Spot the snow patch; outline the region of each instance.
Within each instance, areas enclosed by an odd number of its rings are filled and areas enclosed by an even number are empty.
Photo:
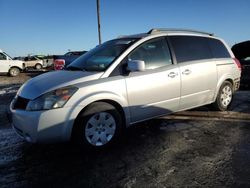
[[[14,85],[9,87],[3,88],[0,90],[0,96],[8,94],[15,94],[18,90],[20,86],[21,85]]]

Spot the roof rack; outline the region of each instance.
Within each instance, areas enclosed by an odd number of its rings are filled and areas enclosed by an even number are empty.
[[[165,32],[182,32],[195,33],[207,35],[212,36],[215,34],[201,31],[192,30],[188,29],[175,29],[159,28],[154,28],[150,30],[147,34],[153,34]]]

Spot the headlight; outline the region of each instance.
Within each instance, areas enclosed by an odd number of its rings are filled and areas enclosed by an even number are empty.
[[[77,90],[79,88],[71,86],[70,86],[68,87],[60,88],[42,95],[39,97],[33,100],[29,101],[28,106],[27,104],[26,110],[33,111],[43,110],[47,110],[52,109],[59,108],[63,107],[70,98]]]

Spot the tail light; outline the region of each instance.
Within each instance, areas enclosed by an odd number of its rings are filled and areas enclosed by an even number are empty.
[[[65,60],[63,59],[57,59],[55,60],[54,61],[54,69],[57,70],[62,70],[64,68],[65,64]]]
[[[240,71],[241,69],[242,68],[240,63],[238,59],[234,58],[233,57],[234,62],[237,66],[239,69]]]

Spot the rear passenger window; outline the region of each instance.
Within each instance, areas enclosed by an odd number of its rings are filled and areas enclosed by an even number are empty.
[[[207,42],[206,38],[202,37],[188,36],[171,36],[169,37],[175,53],[176,57],[178,63],[182,62],[198,60],[207,59],[213,58],[211,51]]]
[[[224,44],[220,41],[216,39],[208,39],[208,43],[211,50],[214,58],[229,58],[231,57],[229,53]]]
[[[158,39],[153,39],[144,43],[133,51],[131,54],[129,54],[128,58],[132,60],[143,60],[145,63],[145,68],[148,69],[153,69],[161,67],[172,64],[172,61],[169,49],[165,38],[156,38]]]

